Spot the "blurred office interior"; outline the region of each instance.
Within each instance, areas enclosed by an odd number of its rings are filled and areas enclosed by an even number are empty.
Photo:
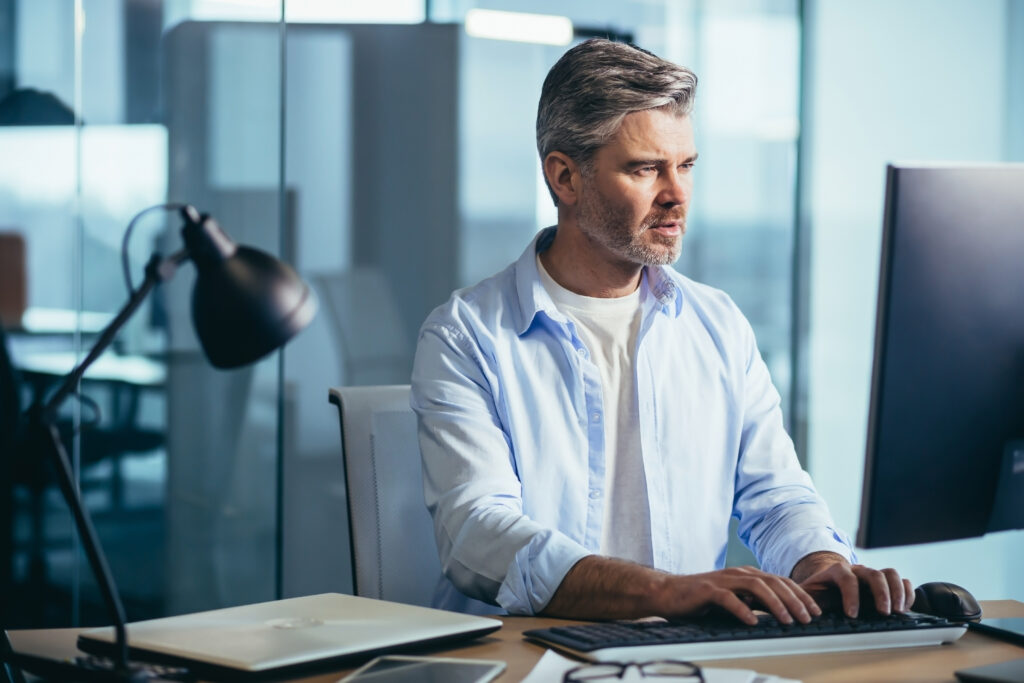
[[[856,531],[867,415],[885,164],[890,161],[1024,161],[1024,2],[1017,0],[516,0],[0,0],[0,313],[23,407],[65,373],[129,296],[121,265],[122,237],[130,217],[150,205],[184,201],[214,216],[234,239],[261,247],[291,262],[317,290],[322,309],[314,324],[283,351],[249,368],[222,372],[206,364],[189,320],[192,271],[184,268],[150,300],[119,337],[104,369],[82,381],[83,400],[66,406],[84,499],[94,516],[131,620],[318,592],[351,590],[347,521],[336,415],[326,400],[330,385],[407,383],[419,324],[453,289],[473,283],[508,264],[556,216],[540,175],[533,130],[537,97],[546,71],[571,43],[595,35],[627,40],[694,69],[701,78],[695,120],[701,162],[679,271],[727,291],[748,316],[779,391],[797,450],[844,529]],[[0,505],[4,627],[103,623],[106,619],[59,493],[32,464],[5,462]],[[1024,598],[1024,536],[1013,532],[957,543],[861,553],[864,562],[897,566],[916,583],[945,578],[968,586],[979,598]],[[132,279],[137,283],[148,255],[180,247],[175,215],[153,213],[140,222],[127,246]],[[562,36],[532,29],[527,40],[489,35],[467,20],[483,9],[561,16]],[[750,562],[749,553],[737,546],[729,562]]]

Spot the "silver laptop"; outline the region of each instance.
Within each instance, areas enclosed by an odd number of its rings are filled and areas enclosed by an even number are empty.
[[[333,664],[341,666],[364,660],[373,655],[407,649],[413,646],[440,645],[474,638],[497,630],[502,623],[495,619],[335,593],[327,593],[131,623],[127,626],[128,640],[133,658],[151,662],[184,665],[197,674],[239,676]],[[77,643],[82,650],[96,654],[110,654],[115,635],[112,626],[82,632]]]

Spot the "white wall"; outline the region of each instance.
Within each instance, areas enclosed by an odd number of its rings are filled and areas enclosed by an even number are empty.
[[[860,502],[874,327],[885,166],[888,161],[967,160],[1001,161],[1007,157],[1008,20],[1011,0],[864,0],[855,3],[813,0],[807,4],[807,59],[804,208],[810,231],[809,468],[839,524],[853,534],[856,530]],[[949,580],[965,586],[981,599],[1024,598],[1024,532],[1006,532],[981,539],[890,550],[860,551],[861,562],[876,566],[895,566],[916,584],[932,580]]]

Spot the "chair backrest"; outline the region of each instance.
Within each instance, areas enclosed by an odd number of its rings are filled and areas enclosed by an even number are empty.
[[[441,575],[431,518],[425,506],[415,413],[409,408],[409,385],[331,388],[329,400],[338,406],[341,431],[342,456],[345,472],[355,595],[418,605],[429,606]]]

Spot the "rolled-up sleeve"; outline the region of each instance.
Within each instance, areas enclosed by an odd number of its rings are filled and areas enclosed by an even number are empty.
[[[753,332],[744,319],[743,337],[746,341],[745,375],[741,378],[742,432],[736,478],[734,513],[739,518],[738,535],[752,550],[765,571],[787,577],[801,557],[817,551],[833,551],[855,562],[853,547],[847,535],[837,528],[825,502],[816,491],[809,476],[800,466],[792,442],[783,425],[780,396],[771,381],[767,367],[757,349]]]
[[[455,321],[438,321],[432,315],[421,331],[413,370],[411,404],[418,417],[419,440],[423,464],[425,501],[432,515],[441,564],[446,577],[466,596],[503,607],[511,614],[536,614],[547,604],[569,569],[589,552],[562,532],[540,525],[524,513],[521,481],[516,471],[511,439],[502,425],[494,397],[495,376],[483,360],[487,353]]]

